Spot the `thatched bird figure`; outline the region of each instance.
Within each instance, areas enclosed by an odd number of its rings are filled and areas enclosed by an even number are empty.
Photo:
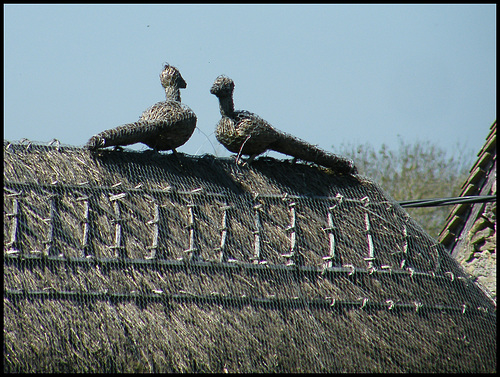
[[[113,146],[123,146],[141,142],[156,150],[171,150],[175,153],[177,147],[182,146],[191,136],[196,126],[197,118],[194,112],[187,106],[181,103],[180,90],[187,86],[178,69],[170,65],[166,64],[160,75],[160,80],[166,94],[166,101],[157,103],[145,111],[137,122],[122,125],[112,129],[106,130],[90,138],[86,145],[88,149],[94,150],[98,148]]]
[[[233,80],[223,75],[217,77],[209,92],[218,97],[220,110],[222,117],[216,127],[216,139],[230,151],[237,154],[238,163],[242,154],[251,156],[246,163],[250,163],[256,156],[269,150],[273,150],[306,161],[312,162],[332,169],[338,172],[355,174],[357,170],[352,161],[343,157],[326,152],[311,144],[276,129],[263,119],[253,113],[242,110],[234,110],[233,96],[234,86]]]

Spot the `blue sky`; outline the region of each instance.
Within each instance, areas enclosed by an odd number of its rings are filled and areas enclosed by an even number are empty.
[[[36,141],[48,141],[55,138],[66,144],[81,146],[95,133],[137,120],[146,108],[165,98],[158,76],[165,61],[178,67],[188,85],[181,98],[198,116],[197,129],[190,140],[177,151],[192,154],[208,153],[226,157],[230,154],[215,140],[213,132],[220,115],[216,97],[208,92],[217,75],[225,74],[235,81],[235,107],[256,113],[278,128],[333,152],[343,143],[397,146],[398,136],[406,141],[431,140],[453,154],[460,143],[475,154],[483,145],[491,124],[496,118],[496,5],[227,5],[10,5],[4,5],[4,139],[12,141],[26,138]],[[148,149],[139,143],[133,149]]]

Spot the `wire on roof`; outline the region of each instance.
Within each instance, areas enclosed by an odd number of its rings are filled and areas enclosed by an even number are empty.
[[[409,208],[410,207],[428,207],[449,205],[469,203],[479,203],[492,202],[496,201],[496,195],[478,195],[474,196],[470,196],[456,197],[444,198],[422,199],[415,200],[399,201],[398,203],[403,207]]]

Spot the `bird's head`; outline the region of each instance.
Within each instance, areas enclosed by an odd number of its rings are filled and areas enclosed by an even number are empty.
[[[182,77],[179,71],[176,67],[172,66],[167,63],[160,74],[160,80],[163,87],[166,88],[169,86],[173,86],[179,88],[186,88],[187,86],[186,82]]]
[[[218,97],[230,96],[232,93],[234,89],[234,83],[232,79],[223,75],[221,75],[216,78],[210,90],[210,93],[217,96]]]

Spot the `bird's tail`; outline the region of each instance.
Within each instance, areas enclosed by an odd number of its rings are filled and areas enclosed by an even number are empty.
[[[302,160],[315,163],[332,169],[338,172],[348,174],[353,174],[357,173],[357,169],[355,166],[353,161],[341,156],[329,153],[317,147],[291,135],[282,133],[280,138],[276,142],[271,145],[270,149],[282,153],[295,157]]]
[[[125,124],[112,129],[105,130],[91,137],[85,146],[88,149],[93,150],[110,146],[121,146],[133,144],[142,141],[146,135],[150,133],[154,127],[151,123],[144,121],[139,121],[133,123]]]

